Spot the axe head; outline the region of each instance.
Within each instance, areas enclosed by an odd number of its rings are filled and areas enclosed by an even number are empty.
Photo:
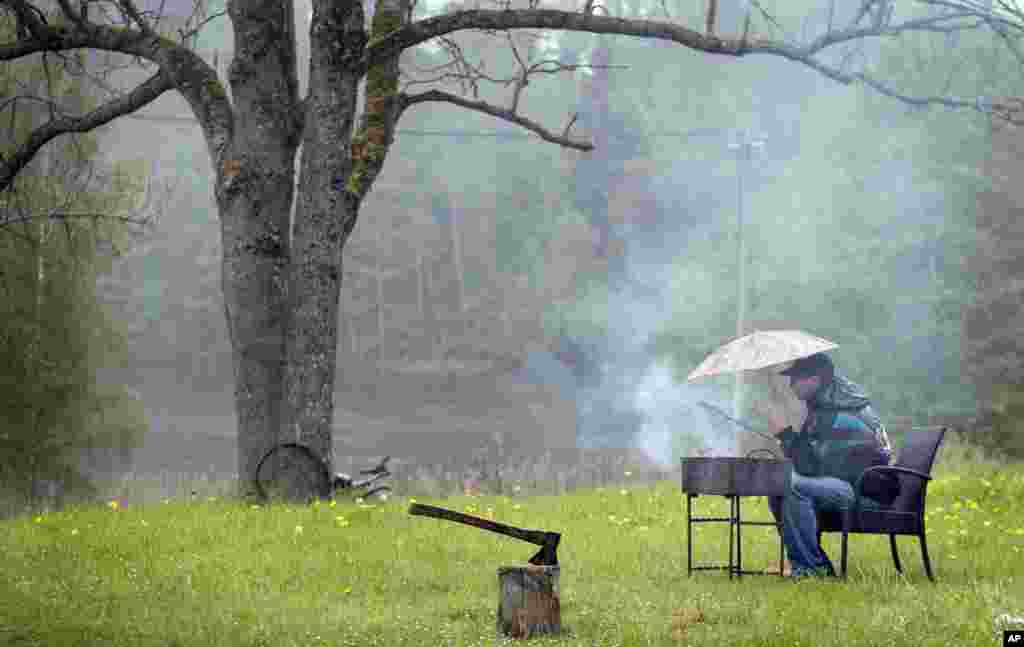
[[[538,565],[553,566],[558,565],[557,556],[557,548],[560,541],[560,533],[546,532],[544,542],[541,549],[527,561],[531,564]]]

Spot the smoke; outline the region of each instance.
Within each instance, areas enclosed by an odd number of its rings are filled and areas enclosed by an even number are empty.
[[[618,226],[612,236],[628,241],[627,252],[611,273],[609,295],[610,309],[606,336],[583,343],[590,360],[583,363],[577,384],[578,421],[577,442],[581,447],[640,448],[653,462],[670,469],[678,459],[680,452],[700,448],[726,454],[735,452],[735,428],[722,427],[722,420],[712,420],[696,402],[704,400],[729,408],[727,399],[716,386],[686,384],[676,381],[671,368],[653,352],[652,345],[657,335],[669,325],[671,296],[670,289],[674,258],[686,248],[687,236],[699,236],[699,232],[670,224],[673,220],[665,209],[658,226],[631,230],[628,224]]]
[[[721,399],[721,394],[715,387],[676,383],[670,369],[662,363],[653,362],[634,392],[634,406],[644,415],[644,421],[635,438],[635,446],[643,451],[646,456],[664,468],[674,467],[686,449],[705,449],[719,455],[734,455],[738,452],[736,429],[721,419],[717,419],[696,403],[701,399],[726,409],[730,405]],[[695,444],[687,447],[687,439]]]

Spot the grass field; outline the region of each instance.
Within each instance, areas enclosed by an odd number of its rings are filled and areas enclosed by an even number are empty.
[[[406,514],[410,499],[461,510],[520,526],[561,532],[561,609],[564,635],[530,642],[571,646],[740,645],[876,646],[881,645],[1002,645],[1000,615],[1024,617],[1024,465],[990,460],[946,437],[929,491],[928,535],[937,584],[925,579],[916,539],[901,539],[904,576],[894,572],[885,537],[852,536],[849,580],[793,581],[764,575],[732,580],[719,571],[686,575],[685,502],[677,481],[638,483],[624,471],[619,485],[556,494],[432,497],[399,492],[386,502],[370,504],[339,500],[332,504],[260,507],[222,497],[137,504],[119,500],[0,521],[4,573],[0,580],[0,645],[217,647],[500,645],[495,628],[499,566],[523,563],[536,549],[528,544],[458,524]],[[773,530],[756,528],[745,531],[744,567],[768,567],[778,556],[778,541]],[[726,559],[725,526],[698,530],[693,544],[697,561]],[[725,499],[700,496],[698,512],[725,512]],[[745,516],[768,519],[764,499],[745,505]],[[682,629],[673,618],[699,608],[702,618]],[[826,535],[825,547],[838,566],[839,535]]]

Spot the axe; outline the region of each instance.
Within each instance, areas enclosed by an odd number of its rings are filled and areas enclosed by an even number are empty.
[[[474,516],[443,508],[414,503],[409,508],[409,514],[449,520],[469,525],[519,539],[542,547],[536,554],[529,559],[529,563],[535,565],[557,565],[557,549],[560,539],[560,533],[535,530],[521,529]]]

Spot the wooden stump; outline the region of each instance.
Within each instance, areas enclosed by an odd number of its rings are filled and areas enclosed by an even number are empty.
[[[507,566],[498,568],[500,601],[497,613],[497,626],[498,634],[518,639],[523,639],[540,634],[555,634],[561,631],[559,592],[559,566],[544,566],[526,565],[524,566]]]

